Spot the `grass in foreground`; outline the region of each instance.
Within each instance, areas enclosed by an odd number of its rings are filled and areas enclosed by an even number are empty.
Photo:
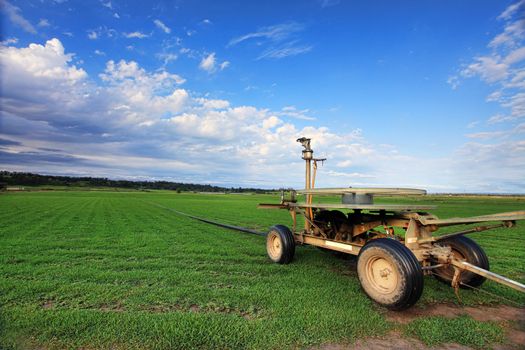
[[[293,264],[282,266],[273,264],[266,258],[264,238],[229,231],[184,218],[150,203],[156,203],[182,211],[264,231],[273,224],[290,222],[286,211],[256,210],[258,202],[275,202],[277,198],[269,196],[176,194],[172,192],[122,193],[100,192],[42,192],[9,194],[0,196],[0,307],[0,348],[19,348],[45,346],[51,348],[85,347],[150,348],[273,348],[302,347],[328,342],[351,342],[360,337],[381,335],[398,326],[385,321],[384,310],[377,307],[361,292],[356,274],[349,264],[311,247],[298,248]],[[486,250],[491,260],[491,269],[523,282],[525,248],[519,239],[524,232],[523,226],[509,230],[498,230],[472,235]],[[416,335],[428,344],[451,342],[482,347],[501,338],[488,336],[482,344],[468,336],[474,327],[488,328],[487,334],[502,331],[497,323],[473,323],[472,319],[445,320],[431,318],[429,327],[418,320],[407,326],[407,334]],[[453,199],[428,198],[427,202],[438,201],[441,207],[436,213],[442,217],[477,215],[523,208],[525,201],[513,199]],[[456,302],[451,288],[427,277],[420,306],[437,301]],[[471,305],[500,303],[502,299],[477,292],[464,291],[461,296],[464,302]],[[482,289],[523,304],[525,297],[512,290],[488,281]]]
[[[444,343],[457,343],[462,345],[471,346],[482,349],[487,347],[496,342],[504,342],[504,334],[502,329],[497,323],[491,322],[482,322],[476,321],[467,316],[460,316],[456,318],[451,319],[440,317],[431,317],[418,320],[409,324],[406,330],[406,334],[410,336],[415,336],[422,340],[427,346],[435,346]]]

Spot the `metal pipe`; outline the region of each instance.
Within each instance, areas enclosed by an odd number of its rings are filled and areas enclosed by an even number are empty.
[[[512,288],[521,292],[525,292],[525,285],[521,283],[508,278],[497,274],[474,265],[467,262],[454,259],[452,259],[451,264],[461,269],[467,270],[474,273],[482,276],[486,278],[494,281],[508,286]]]
[[[305,182],[306,190],[310,190],[311,179],[310,181],[311,171],[311,160],[309,159],[305,159],[306,165],[306,177]],[[310,228],[309,221],[305,219],[305,229],[308,231]],[[310,200],[311,196],[309,193],[306,198],[306,199],[307,204]],[[311,219],[310,215],[310,211],[307,211],[305,218],[306,217]]]
[[[507,225],[503,224],[498,224],[494,225],[491,225],[474,227],[474,228],[452,233],[437,237],[432,237],[422,238],[418,240],[418,243],[435,242],[437,242],[453,237],[470,233],[479,232],[480,232],[496,228],[504,227]]]
[[[302,159],[305,160],[306,165],[305,174],[305,190],[309,191],[311,187],[311,161],[313,158],[313,151],[310,146],[311,139],[304,137],[302,137],[296,140],[300,142],[304,149],[302,151]],[[307,219],[312,219],[312,211],[307,211],[305,214],[305,230],[307,231],[311,229],[311,227]],[[306,194],[305,201],[307,204],[311,202],[311,194]]]
[[[308,235],[306,235],[299,239],[303,239],[304,240],[299,242],[336,251],[347,253],[354,255],[358,255],[359,252],[362,246],[352,243],[348,243],[336,242]]]
[[[267,233],[258,231],[244,227],[237,226],[223,223],[204,218],[199,217],[182,212],[172,208],[161,205],[156,203],[150,202],[145,201],[145,203],[165,209],[173,212],[179,215],[183,216],[199,221],[209,224],[228,229],[243,232],[262,236],[266,236]]]
[[[421,269],[424,270],[429,270],[439,268],[445,266],[445,264],[435,264],[437,265],[426,266],[422,266]]]
[[[317,167],[317,162],[314,158],[313,163],[313,174],[311,182],[311,189],[314,189],[315,187],[315,183]],[[313,195],[311,193],[309,196],[308,204],[312,204]],[[310,217],[313,221],[313,210],[310,206],[309,210],[310,214]]]
[[[311,189],[314,189],[315,187],[315,183],[317,167],[317,162],[314,158],[313,163],[313,173],[312,180]],[[309,203],[310,205],[312,201],[310,199]]]
[[[311,187],[311,161],[310,159],[306,159],[306,177],[305,186],[308,191]]]

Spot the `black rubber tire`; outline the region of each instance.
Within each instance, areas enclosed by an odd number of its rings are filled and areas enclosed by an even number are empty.
[[[369,241],[360,251],[358,256],[357,269],[362,288],[369,298],[382,306],[392,310],[400,311],[408,308],[416,303],[421,296],[424,287],[423,274],[420,263],[412,252],[405,246],[401,243],[395,240],[387,238],[380,238]],[[388,288],[382,289],[381,283],[388,279],[388,277],[374,275],[372,266],[379,260],[381,264],[388,263],[388,274],[395,273],[393,286],[390,291]],[[390,270],[391,267],[395,271]]]
[[[283,225],[276,225],[271,227],[267,235],[266,246],[268,255],[271,260],[276,263],[281,264],[286,264],[290,263],[293,259],[295,252],[295,242],[294,237],[292,233],[289,228]],[[270,246],[277,239],[279,240],[277,249],[274,245]]]
[[[470,263],[486,270],[489,270],[489,261],[487,256],[483,249],[473,240],[465,236],[457,236],[439,242],[439,245],[446,246],[450,246],[453,252],[460,254],[460,258]],[[462,271],[460,278],[460,282],[475,287],[479,287],[485,282],[486,278],[468,271]],[[437,280],[450,285],[454,274],[454,270],[452,266],[436,269],[434,271],[434,275]],[[460,283],[460,288],[467,288],[469,287]]]

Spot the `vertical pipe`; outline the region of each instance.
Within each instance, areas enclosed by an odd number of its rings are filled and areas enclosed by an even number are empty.
[[[317,162],[314,158],[313,161],[313,174],[311,180],[311,187],[309,188],[314,189],[315,187],[315,183],[317,167]],[[310,218],[313,222],[313,209],[311,208],[309,208],[310,216]],[[308,204],[312,204],[313,196],[314,195],[310,195],[308,202]]]
[[[311,162],[313,158],[313,151],[310,146],[311,139],[305,137],[297,138],[297,142],[300,142],[303,147],[302,155],[302,159],[304,159],[306,167],[305,172],[305,190],[310,190],[312,181],[311,180]],[[305,223],[304,227],[306,232],[310,231],[311,227],[310,222],[312,218],[312,211],[305,207]],[[311,194],[306,194],[305,197],[306,205],[311,201]]]
[[[317,161],[315,158],[313,161],[313,173],[311,183],[311,187],[309,188],[314,189],[315,187],[315,183],[317,167]],[[311,197],[309,202],[310,204],[312,203],[312,199]]]
[[[311,174],[311,160],[307,158],[308,159],[305,159],[306,163],[306,167],[305,182],[306,190],[309,190],[311,187],[311,178],[310,180]],[[307,209],[305,212],[306,216],[308,219],[305,219],[305,230],[309,231],[310,227],[310,224],[308,220],[309,219],[311,220],[310,213],[311,212]],[[307,204],[309,202],[311,195],[307,194],[305,199]]]

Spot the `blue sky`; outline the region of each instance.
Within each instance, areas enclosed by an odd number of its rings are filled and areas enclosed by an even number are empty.
[[[318,182],[325,186],[416,186],[435,192],[525,192],[525,94],[524,1],[517,1],[274,1],[93,1],[47,0],[30,1],[0,0],[2,29],[0,52],[1,77],[0,169],[55,174],[104,176],[113,178],[154,179],[258,187],[301,186],[303,173],[297,136],[312,136],[317,155],[328,157]]]

